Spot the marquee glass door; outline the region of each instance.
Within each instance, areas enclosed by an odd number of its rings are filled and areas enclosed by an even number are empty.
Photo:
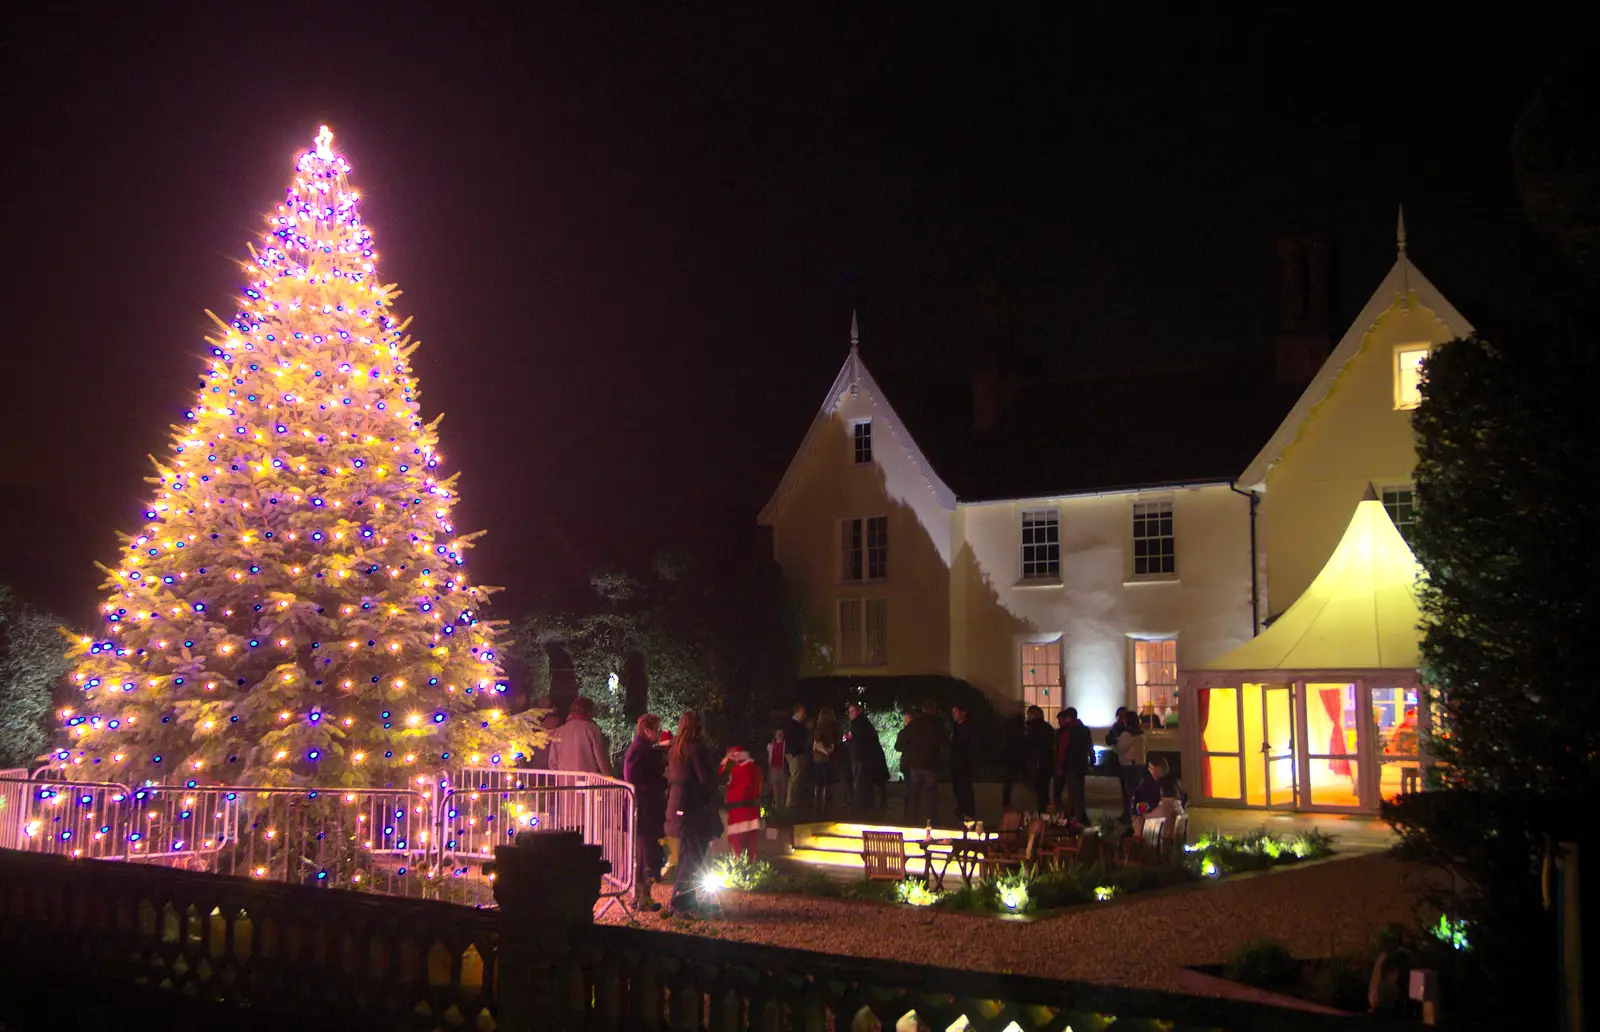
[[[1297,802],[1294,693],[1290,684],[1244,684],[1241,691],[1242,750],[1244,754],[1245,785],[1244,800],[1248,805],[1279,809],[1292,809]]]

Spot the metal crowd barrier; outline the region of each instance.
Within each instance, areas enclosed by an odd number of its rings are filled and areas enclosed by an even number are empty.
[[[472,768],[457,771],[440,782],[440,827],[441,857],[445,877],[483,879],[481,863],[492,859],[494,845],[510,842],[519,831],[538,829],[582,832],[586,844],[597,845],[612,868],[602,887],[602,896],[625,900],[635,888],[634,787],[625,781],[590,773],[524,769]]]
[[[0,770],[0,847],[74,857],[149,863],[295,883],[436,898],[483,906],[492,902],[492,876],[483,872],[495,848],[525,829],[576,830],[612,864],[603,893],[612,899],[626,898],[635,885],[632,787],[621,780],[583,773],[511,769],[463,769],[442,776],[419,775],[405,788],[365,789],[194,785],[184,786],[61,781],[47,768],[31,779],[24,770]]]

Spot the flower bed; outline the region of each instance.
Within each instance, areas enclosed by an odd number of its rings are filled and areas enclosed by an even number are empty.
[[[1097,862],[1046,870],[1025,869],[950,891],[935,890],[918,877],[896,882],[864,880],[844,885],[817,872],[797,876],[783,872],[769,862],[735,856],[720,857],[704,872],[703,887],[712,891],[725,889],[757,893],[788,893],[892,903],[947,911],[1010,916],[1115,900],[1130,895],[1248,871],[1255,871],[1333,855],[1332,837],[1315,829],[1292,837],[1275,837],[1262,828],[1242,836],[1229,836],[1212,831],[1188,846],[1174,863],[1119,867]]]
[[[1192,865],[1199,874],[1210,877],[1260,870],[1307,860],[1321,859],[1333,855],[1333,837],[1315,828],[1303,833],[1286,837],[1273,836],[1262,827],[1240,836],[1225,835],[1214,830],[1201,836],[1196,842],[1184,846],[1185,862]]]

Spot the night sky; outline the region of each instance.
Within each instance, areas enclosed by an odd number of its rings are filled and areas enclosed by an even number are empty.
[[[1500,23],[1474,30],[1441,13],[1335,23],[1286,12],[1107,20],[942,19],[864,12],[753,14],[734,5],[654,4],[621,14],[536,3],[362,22],[388,5],[331,4],[140,16],[141,5],[44,5],[4,35],[11,104],[3,165],[8,316],[0,325],[0,468],[10,577],[73,617],[96,602],[94,562],[116,554],[112,530],[135,525],[148,463],[192,394],[208,309],[231,315],[239,259],[321,121],[353,164],[385,280],[398,282],[422,347],[415,357],[425,413],[445,412],[443,456],[463,472],[461,525],[490,531],[472,557],[478,581],[508,585],[507,616],[552,572],[633,560],[663,545],[752,526],[844,356],[851,305],[859,305],[865,357],[959,373],[972,354],[976,276],[995,271],[1020,298],[1026,343],[1055,374],[1230,355],[1266,348],[1273,322],[1272,237],[1284,231],[1332,233],[1340,263],[1340,315],[1350,317],[1392,263],[1395,204],[1405,202],[1413,258],[1468,317],[1483,326],[1526,303],[1542,259],[1512,192],[1508,139],[1518,110],[1560,55],[1538,31]],[[1176,399],[1212,410],[1227,399]],[[42,556],[57,572],[40,585]]]

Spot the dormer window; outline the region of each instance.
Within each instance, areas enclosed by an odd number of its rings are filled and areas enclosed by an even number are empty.
[[[1431,351],[1431,346],[1424,344],[1409,344],[1399,346],[1395,349],[1394,372],[1394,406],[1396,410],[1414,409],[1420,405],[1421,399],[1420,387],[1422,376],[1422,364]]]
[[[872,443],[872,424],[871,420],[856,421],[852,426],[854,463],[859,465],[871,463],[873,458]]]

